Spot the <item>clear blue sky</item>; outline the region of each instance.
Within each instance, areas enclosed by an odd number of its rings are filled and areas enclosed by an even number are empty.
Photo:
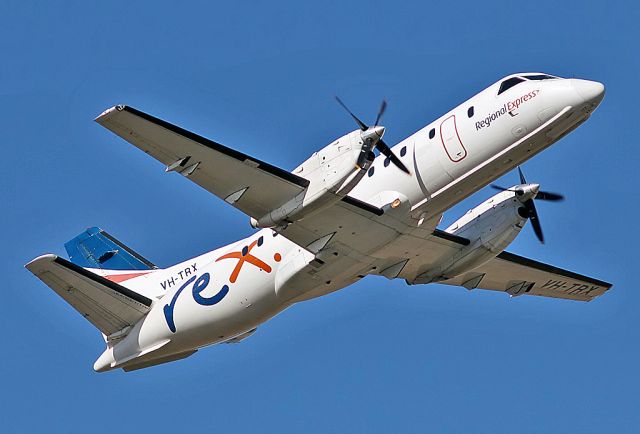
[[[638,52],[640,7],[635,3],[569,1],[477,2],[289,2],[179,2],[7,2],[0,4],[0,117],[3,163],[0,172],[1,222],[3,247],[0,323],[2,330],[0,421],[3,431],[171,431],[188,427],[218,432],[558,432],[564,433],[639,432],[640,294],[637,287],[638,147],[640,58]],[[355,127],[332,97],[338,93],[363,119],[372,119],[382,97],[388,98],[386,142],[395,143],[507,73],[533,70],[603,81],[608,89],[605,100],[589,122],[523,166],[529,179],[568,196],[566,203],[538,205],[548,244],[540,246],[528,227],[508,250],[613,282],[614,290],[595,302],[585,303],[522,297],[510,300],[506,295],[431,285],[408,287],[404,282],[370,278],[338,293],[293,307],[266,324],[242,344],[208,348],[181,362],[132,373],[95,374],[91,366],[104,345],[98,333],[51,291],[21,267],[32,258],[46,252],[64,254],[63,243],[87,227],[98,224],[163,267],[251,234],[246,217],[177,175],[165,174],[161,165],[91,121],[103,109],[124,102],[289,170],[312,152]],[[446,214],[446,224],[493,193],[486,188]],[[514,172],[500,181],[506,185],[517,181]]]

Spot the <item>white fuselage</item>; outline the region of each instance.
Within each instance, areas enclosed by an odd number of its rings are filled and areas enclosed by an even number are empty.
[[[508,77],[476,95],[393,147],[394,151],[412,172],[409,177],[380,155],[349,195],[381,208],[400,193],[411,205],[410,212],[413,219],[438,219],[443,211],[542,150],[584,121],[601,100],[603,89],[599,83],[572,79],[526,80],[497,95],[499,87]],[[152,309],[124,338],[110,346],[95,363],[94,369],[102,371],[186,352],[208,345],[227,341],[243,335],[299,300],[325,294],[358,280],[353,273],[343,276],[326,291],[322,289],[324,282],[319,282],[310,296],[293,299],[277,291],[282,283],[315,256],[271,229],[262,229],[250,237],[168,268],[139,274],[120,283],[155,300]],[[557,115],[562,117],[552,130],[513,147]],[[459,181],[477,171],[482,175],[472,186]],[[500,248],[506,247],[520,229],[519,225],[511,236],[500,240]],[[91,270],[104,275],[102,270]]]

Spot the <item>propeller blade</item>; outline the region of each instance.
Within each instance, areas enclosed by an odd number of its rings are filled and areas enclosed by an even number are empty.
[[[356,122],[359,126],[362,131],[366,131],[369,127],[363,122],[354,114],[349,110],[349,109],[342,101],[338,96],[335,96],[335,98],[340,105],[347,111]]]
[[[519,188],[506,188],[495,184],[491,184],[491,187],[497,190],[502,191],[507,191],[516,193],[516,195],[520,196],[523,194],[523,190]]]
[[[386,100],[383,100],[377,116],[375,121],[373,125],[379,125],[379,123],[387,107],[387,103]]]
[[[491,187],[494,189],[501,191],[512,191],[509,189],[495,184],[491,184]]]
[[[519,165],[518,168],[518,169],[520,181],[521,184],[527,184],[526,180],[520,167]]]
[[[543,245],[544,243],[544,237],[539,219],[535,205],[533,200],[529,199],[523,204],[527,210],[529,215],[529,219],[532,225],[534,231],[537,237]]]
[[[384,155],[397,167],[405,173],[410,174],[410,173],[406,166],[402,162],[392,151],[381,138],[376,144],[376,148]]]
[[[539,191],[536,196],[535,199],[539,200],[554,201],[562,201],[565,199],[563,195],[556,193],[543,191]]]

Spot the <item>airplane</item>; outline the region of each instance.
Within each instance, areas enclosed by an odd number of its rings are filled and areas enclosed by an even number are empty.
[[[610,289],[612,284],[504,251],[529,220],[540,242],[544,240],[535,200],[561,201],[563,195],[542,191],[539,184],[527,182],[519,166],[581,125],[601,103],[606,90],[599,82],[532,72],[506,76],[390,148],[383,139],[385,128],[379,124],[387,106],[384,100],[373,124],[366,124],[337,99],[359,127],[314,153],[291,172],[245,154],[126,105],[110,107],[94,120],[162,163],[166,171],[178,173],[247,215],[253,228],[259,229],[248,237],[164,269],[158,267],[100,228],[91,227],[65,244],[69,260],[52,253],[38,257],[24,266],[52,289],[102,333],[106,347],[93,366],[98,373],[121,368],[127,372],[186,358],[209,344],[241,342],[255,332],[257,327],[292,305],[337,291],[369,275],[405,280],[409,286],[432,283],[504,292],[512,297],[530,295],[590,302]],[[446,228],[437,228],[445,211],[516,167],[521,182],[508,188],[493,186],[500,191]]]

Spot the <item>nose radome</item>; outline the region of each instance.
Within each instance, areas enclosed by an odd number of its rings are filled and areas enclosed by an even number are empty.
[[[604,85],[600,82],[578,79],[573,79],[572,84],[577,93],[583,98],[585,103],[599,104],[602,100],[604,96],[605,90]]]

